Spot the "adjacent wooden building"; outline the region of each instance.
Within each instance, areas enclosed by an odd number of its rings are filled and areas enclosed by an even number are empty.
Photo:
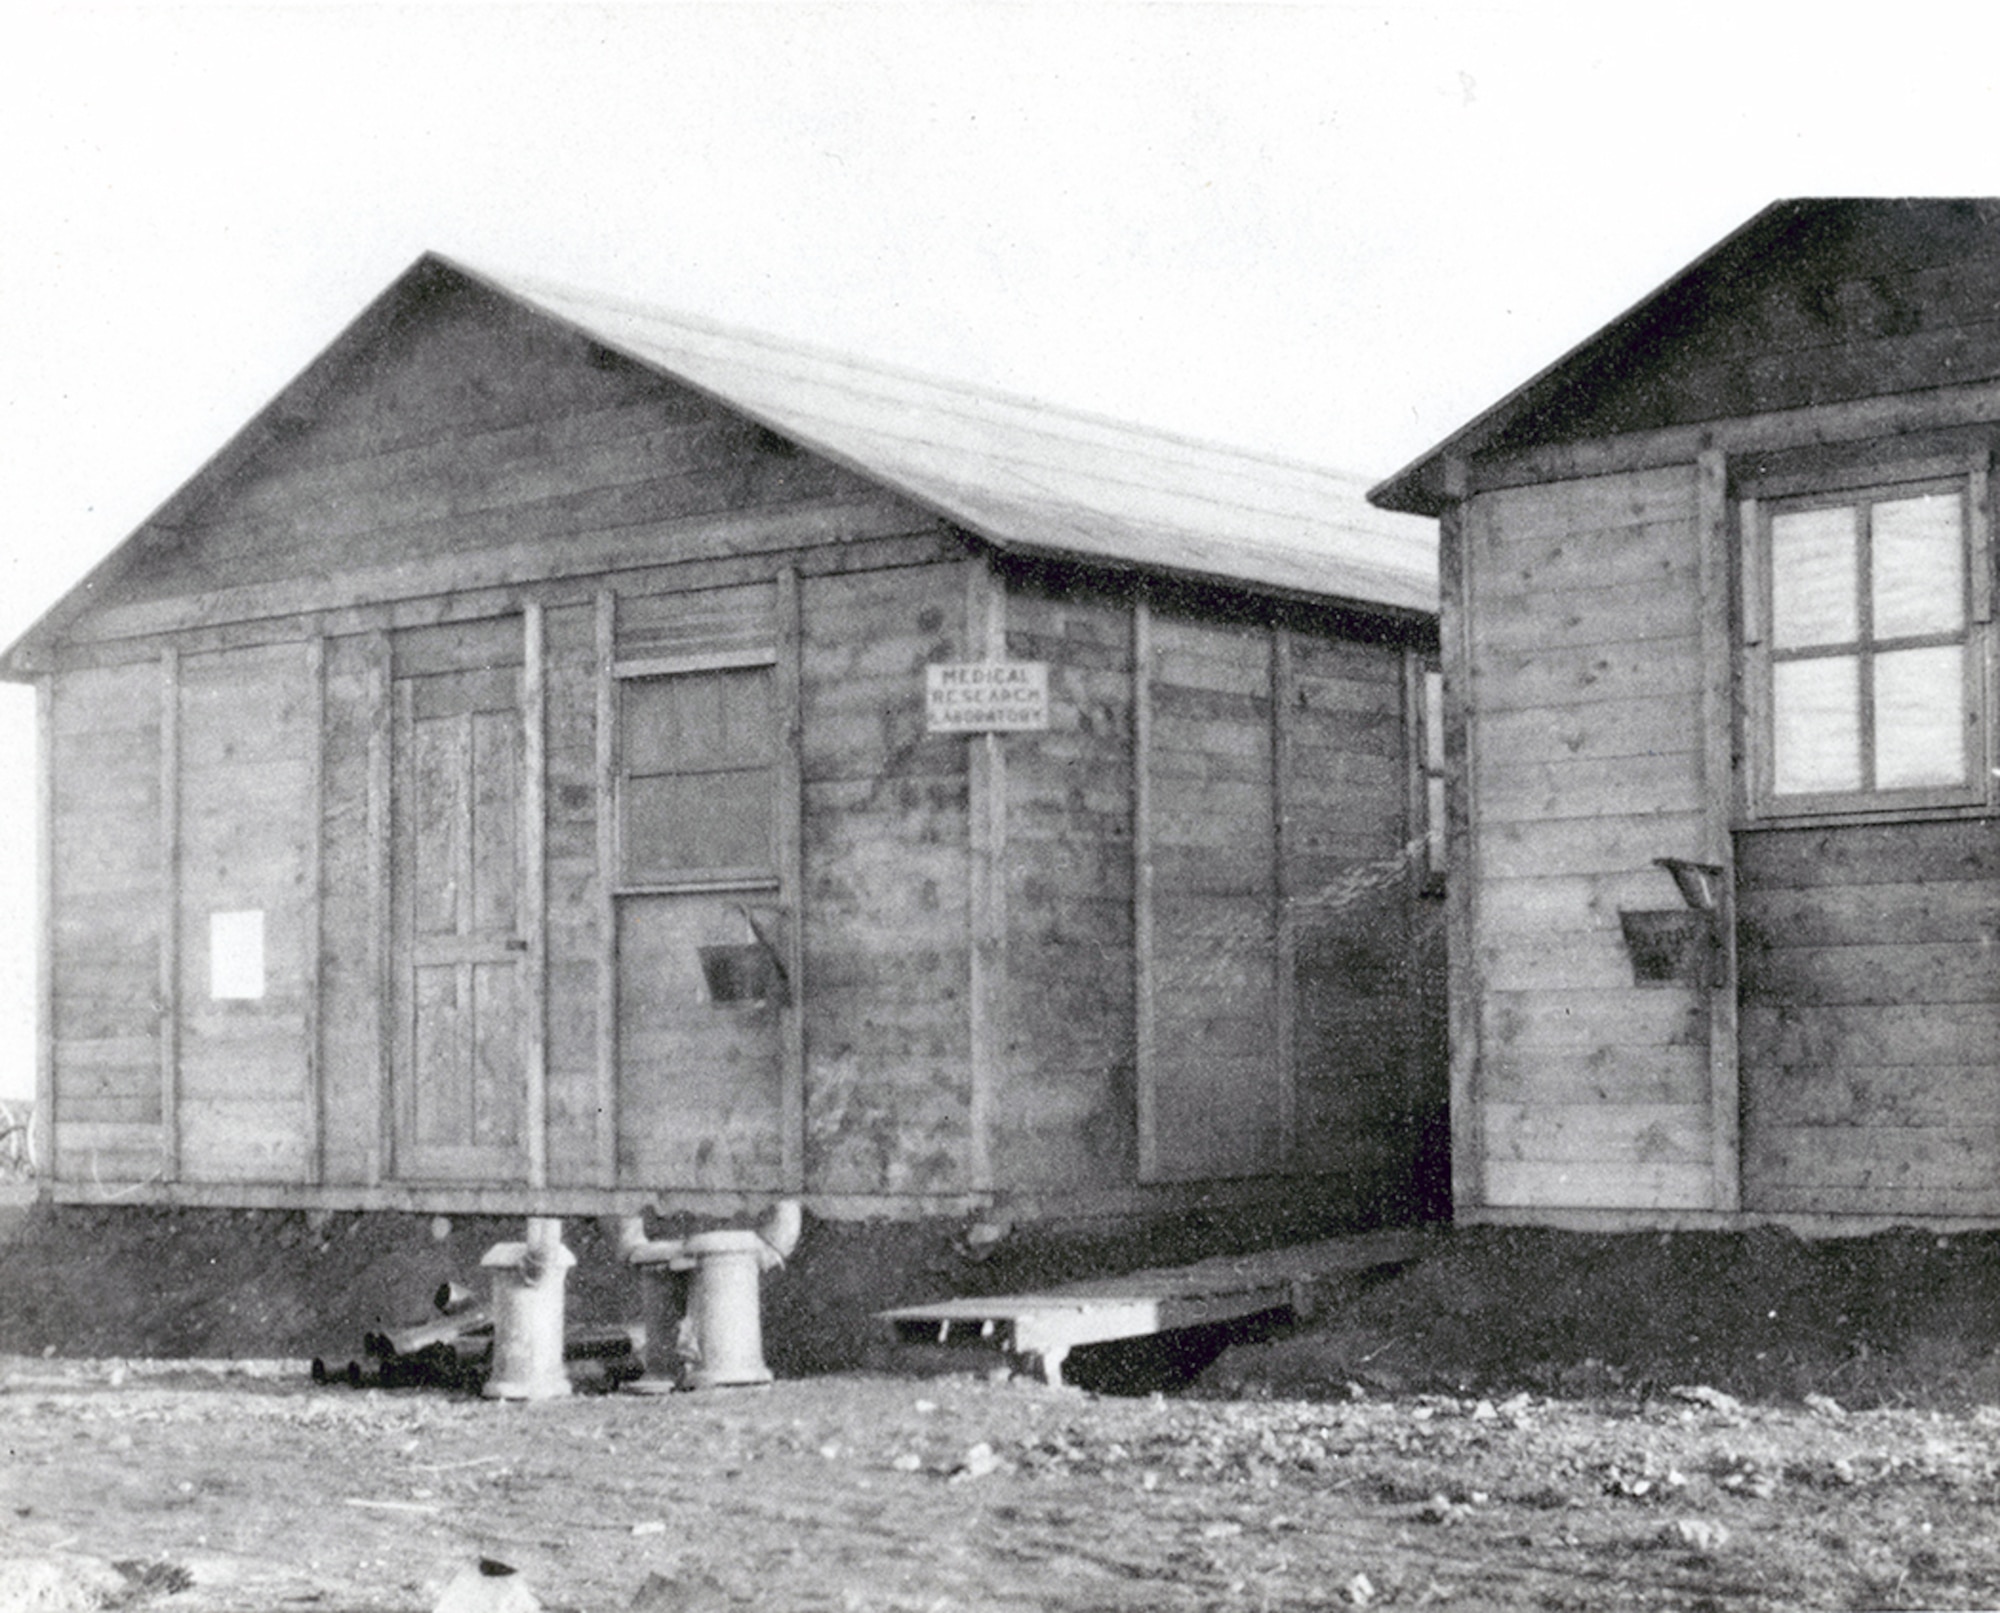
[[[1133,1216],[1211,1203],[1375,1215],[1407,1199],[1424,1133],[1443,1110],[1441,927],[1427,845],[1426,673],[1435,661],[1435,571],[1426,524],[1375,514],[1343,479],[425,260],[409,271],[148,523],[6,654],[1,670],[40,689],[46,898],[40,1095],[50,1190],[62,1200],[592,1214],[641,1206],[727,1215],[790,1194],[823,1216]]]
[[[2000,1218],[2000,837],[1991,477],[2000,424],[2000,200],[1792,201],[1769,208],[1658,291],[1371,494],[1383,508],[1440,517],[1450,780],[1454,1191],[1461,1216],[1659,1225],[1760,1217],[1951,1220]]]

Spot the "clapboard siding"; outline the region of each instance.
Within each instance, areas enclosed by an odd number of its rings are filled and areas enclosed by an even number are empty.
[[[1959,1213],[2000,1213],[2000,1120],[1987,1094],[2000,1087],[2000,828],[1991,819],[1753,832],[1739,835],[1746,1198],[1754,1208],[1869,1214],[1898,1213],[1926,1183],[1947,1194]]]
[[[1654,858],[1697,854],[1704,830],[1703,723],[1695,479],[1689,467],[1498,491],[1475,499],[1469,517],[1471,794],[1478,874],[1471,956],[1461,963],[1479,982],[1478,1053],[1487,1202],[1494,1205],[1625,1203],[1607,1184],[1682,1208],[1708,1204],[1707,1006],[1686,989],[1636,986],[1618,915],[1623,906],[1663,907],[1676,899]]]
[[[319,963],[321,987],[319,1070],[324,1172],[328,1182],[373,1184],[381,1175],[383,1085],[387,1058],[382,990],[386,947],[382,854],[387,803],[380,790],[387,763],[387,641],[372,634],[349,634],[328,641],[325,662],[322,810],[322,883]]]
[[[805,940],[805,1173],[808,1189],[823,1192],[953,1192],[967,1188],[970,1161],[967,755],[963,738],[926,734],[921,692],[926,664],[968,658],[964,568],[937,566],[804,581],[801,587]]]
[[[1130,600],[1087,588],[1026,579],[1008,587],[1005,644],[1010,658],[1045,661],[1050,667],[1050,727],[1005,739],[1007,988],[1003,1017],[1004,1070],[989,1116],[995,1179],[1075,1193],[1105,1180],[1129,1184],[1136,1176],[1133,887],[1132,628]]]
[[[1286,632],[1286,698],[1281,710],[1282,875],[1294,1031],[1295,1167],[1304,1172],[1334,1160],[1399,1192],[1412,1180],[1422,1135],[1444,1110],[1445,1078],[1438,1018],[1442,969],[1439,903],[1420,896],[1422,827],[1411,815],[1411,769],[1415,727],[1403,654],[1392,647],[1350,644],[1302,631]]]
[[[1147,677],[1151,712],[1149,833],[1152,851],[1152,1007],[1154,1036],[1147,1075],[1153,1103],[1154,1173],[1167,1181],[1272,1172],[1283,1163],[1287,1077],[1275,1032],[1278,991],[1277,885],[1272,714],[1272,641],[1268,628],[1191,619],[1162,611],[1153,617]]]
[[[550,609],[544,613],[545,828],[546,932],[549,978],[546,1038],[548,1178],[553,1186],[598,1185],[604,1161],[599,1019],[603,1006],[604,912],[599,833],[598,735],[600,652],[595,602]]]
[[[314,1171],[315,1117],[309,1026],[316,950],[315,778],[321,737],[316,670],[307,646],[297,644],[178,658],[178,836],[179,944],[177,1114],[181,1179],[189,1181],[306,1181]],[[260,914],[263,936],[263,992],[252,999],[218,1000],[210,992],[210,923],[219,911]]]
[[[154,663],[84,671],[62,681],[53,694],[50,726],[53,809],[51,974],[55,1158],[56,1179],[147,1180],[162,1171],[164,1146],[159,1004],[160,954],[166,885],[161,829],[162,670]]]

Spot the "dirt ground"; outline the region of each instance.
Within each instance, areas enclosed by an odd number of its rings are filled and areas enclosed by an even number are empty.
[[[186,1254],[158,1260],[152,1306],[112,1295],[112,1284],[147,1284],[113,1225],[84,1217],[1,1246],[0,1399],[0,1610],[428,1610],[483,1558],[519,1571],[483,1580],[491,1606],[526,1586],[545,1608],[612,1611],[1332,1608],[2000,1608],[2000,1239],[1902,1234],[1814,1245],[1774,1233],[1589,1238],[1483,1229],[1434,1234],[1412,1265],[1343,1294],[1315,1321],[1072,1360],[1107,1392],[991,1377],[983,1357],[944,1377],[811,1370],[769,1386],[654,1397],[595,1391],[532,1406],[491,1403],[464,1391],[315,1386],[298,1364],[249,1372],[146,1358],[145,1315],[203,1353],[221,1335],[283,1343],[328,1326],[269,1269],[245,1289],[211,1223],[183,1221]],[[52,1280],[50,1249],[93,1231],[99,1264]],[[454,1241],[425,1232],[400,1280],[428,1278]],[[370,1236],[298,1220],[295,1249]],[[350,1309],[366,1273],[318,1279]],[[805,1315],[797,1295],[767,1309],[767,1326]],[[909,1261],[910,1282],[943,1280],[926,1257]],[[293,1222],[257,1222],[273,1246]]]

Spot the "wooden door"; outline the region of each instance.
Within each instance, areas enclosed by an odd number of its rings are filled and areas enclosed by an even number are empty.
[[[401,1179],[489,1182],[523,1182],[529,1170],[525,1041],[528,937],[523,921],[525,735],[519,622],[512,619],[453,634],[406,635],[398,641],[394,693],[393,867],[394,1170]]]

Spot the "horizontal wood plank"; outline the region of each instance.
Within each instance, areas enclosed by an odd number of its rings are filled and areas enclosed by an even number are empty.
[[[1701,809],[1706,799],[1698,755],[1686,750],[1623,757],[1515,762],[1504,752],[1479,756],[1477,788],[1482,820],[1490,824],[1534,823],[1561,820],[1590,820],[1655,812],[1690,813]]]
[[[1481,842],[1481,866],[1484,876],[1498,879],[1627,872],[1649,868],[1659,856],[1698,856],[1703,849],[1703,815],[1693,812],[1665,813],[1602,818],[1585,823],[1568,821],[1505,823],[1492,826]]]
[[[1697,1165],[1710,1160],[1712,1147],[1707,1105],[1623,1102],[1606,1104],[1515,1103],[1490,1098],[1481,1106],[1487,1141],[1487,1159],[1640,1166],[1663,1164]]]
[[[1471,716],[1482,756],[1505,757],[1518,764],[1699,753],[1699,701],[1691,694],[1609,700],[1576,707],[1526,709],[1488,713],[1475,709]]]
[[[1685,1044],[1649,1047],[1603,1046],[1584,1053],[1512,1048],[1493,1050],[1482,1065],[1483,1091],[1495,1101],[1523,1104],[1644,1104],[1699,1106],[1709,1101],[1710,1072],[1707,1046]]]
[[[1742,1053],[1745,1069],[1767,1080],[1785,1072],[1974,1064],[1992,1065],[2000,1042],[2000,1004],[1985,1001],[1941,1005],[1797,1005],[1745,1004],[1741,1019]]]
[[[1605,1049],[1707,1046],[1707,1010],[1687,992],[1632,989],[1483,993],[1481,1005],[1481,1046],[1497,1055],[1547,1052],[1590,1055]]]
[[[1485,1162],[1485,1203],[1496,1208],[1704,1209],[1710,1207],[1712,1195],[1712,1164],[1705,1159],[1697,1163],[1560,1162],[1496,1159]]]

